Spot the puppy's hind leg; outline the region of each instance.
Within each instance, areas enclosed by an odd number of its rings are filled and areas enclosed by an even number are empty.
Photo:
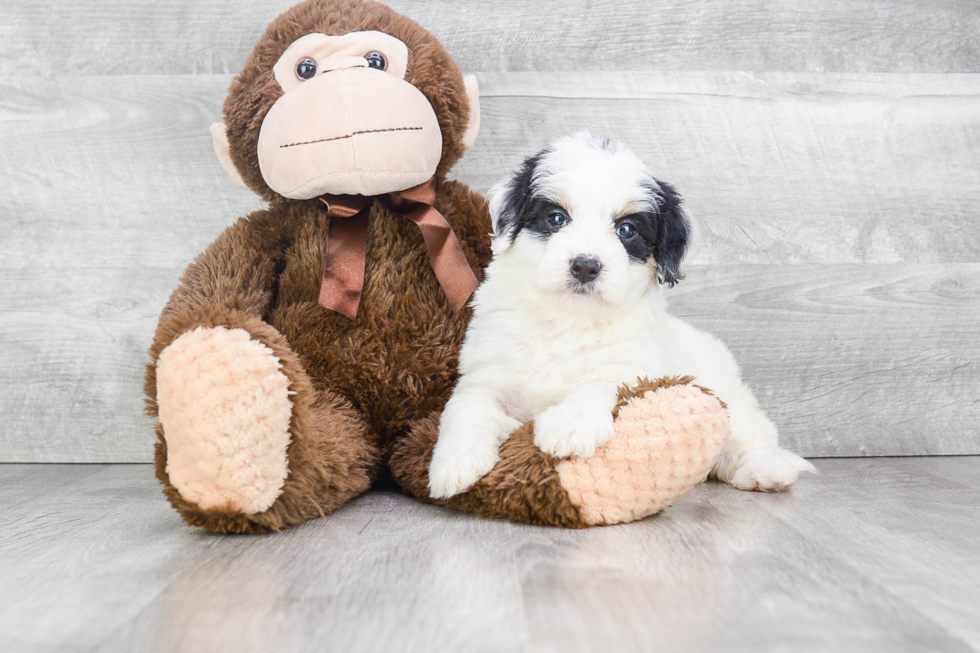
[[[742,490],[783,491],[793,485],[802,471],[818,472],[813,465],[799,456],[778,446],[778,431],[759,406],[755,397],[745,385],[740,382],[728,388],[721,398],[728,404],[731,435],[712,473],[714,477]]]
[[[712,390],[728,407],[731,434],[711,475],[740,489],[748,490],[779,491],[788,489],[797,479],[801,471],[817,472],[809,462],[779,446],[777,429],[764,413],[750,389],[742,381],[738,365],[728,348],[718,339],[678,319],[670,319],[671,326],[692,357],[692,366],[696,371],[697,383]]]
[[[444,499],[466,491],[498,463],[500,446],[514,430],[521,426],[521,422],[507,415],[495,397],[479,388],[458,387],[448,402],[441,416],[438,437],[429,470],[429,484],[430,496],[435,499]]]

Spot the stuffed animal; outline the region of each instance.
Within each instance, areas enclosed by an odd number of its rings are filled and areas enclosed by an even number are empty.
[[[385,469],[406,492],[428,501],[427,471],[437,432],[438,416],[456,381],[456,360],[469,315],[466,303],[490,257],[490,222],[485,199],[445,175],[475,139],[480,120],[476,79],[464,76],[437,40],[420,26],[378,3],[349,0],[309,0],[285,12],[269,26],[230,88],[224,107],[224,123],[211,127],[216,151],[232,180],[260,194],[270,205],[234,223],[189,266],[163,311],[150,352],[145,386],[148,413],[156,419],[155,468],[167,498],[187,523],[219,532],[254,533],[279,530],[331,512],[368,489]],[[492,517],[568,527],[624,522],[654,513],[708,475],[728,430],[724,405],[689,379],[663,379],[622,389],[614,437],[591,458],[557,460],[534,447],[529,423],[504,444],[499,464],[469,492],[438,503]]]

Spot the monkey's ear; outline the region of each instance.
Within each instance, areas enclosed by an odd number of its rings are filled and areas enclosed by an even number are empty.
[[[239,188],[248,188],[231,159],[229,144],[224,123],[219,122],[211,125],[210,130],[213,140],[213,144],[216,154],[221,165],[231,179],[232,183]]]
[[[475,75],[466,75],[464,78],[464,84],[469,104],[470,112],[468,125],[463,137],[463,144],[468,149],[474,144],[479,130],[480,120],[480,111],[479,88],[478,81]]]

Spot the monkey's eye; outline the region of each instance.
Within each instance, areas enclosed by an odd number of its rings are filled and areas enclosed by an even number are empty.
[[[383,71],[387,68],[387,61],[384,55],[377,51],[372,51],[364,55],[369,67]]]
[[[632,239],[636,234],[636,229],[632,223],[624,222],[619,225],[616,230],[617,236],[623,240]]]
[[[305,57],[297,63],[295,71],[298,78],[303,81],[311,79],[317,74],[317,62],[313,59],[309,57]]]
[[[554,229],[560,229],[565,226],[568,222],[568,217],[563,214],[558,212],[554,212],[548,216],[547,220],[550,227]]]

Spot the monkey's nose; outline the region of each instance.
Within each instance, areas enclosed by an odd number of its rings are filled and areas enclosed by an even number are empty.
[[[345,69],[368,67],[367,61],[363,57],[359,57],[350,55],[333,55],[319,62],[318,68],[321,74]]]
[[[588,283],[595,280],[599,276],[602,266],[601,262],[596,257],[578,255],[570,262],[570,269],[572,276],[582,283]]]

